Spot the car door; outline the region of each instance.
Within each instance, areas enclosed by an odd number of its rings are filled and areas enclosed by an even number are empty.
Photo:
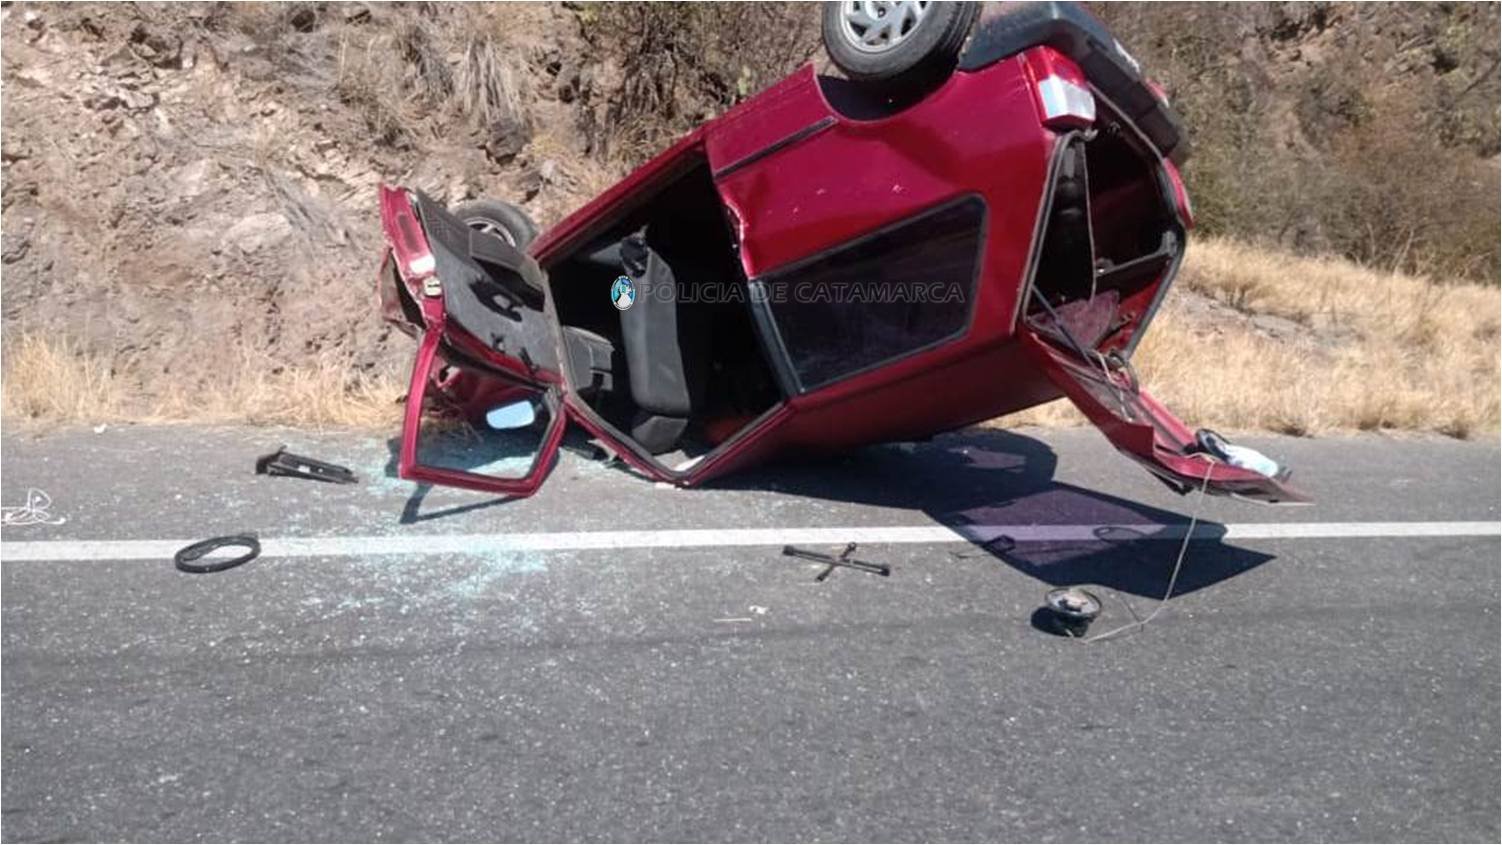
[[[493,235],[470,228],[422,192],[386,187],[380,192],[383,226],[404,296],[403,308],[410,307],[419,342],[406,399],[398,468],[401,478],[518,496],[530,495],[542,484],[556,457],[568,419],[560,373],[557,323],[548,301],[543,275],[534,260]],[[524,469],[511,460],[506,471],[496,471],[494,461],[473,466],[441,465],[429,456],[455,453],[455,449],[432,448],[431,432],[425,433],[424,406],[458,395],[496,408],[524,403],[531,410],[525,429],[536,436],[536,446]]]
[[[1119,450],[1139,463],[1180,493],[1204,487],[1207,492],[1272,503],[1308,503],[1308,497],[1282,480],[1216,460],[1198,449],[1196,433],[1139,386],[1131,369],[1098,355],[1088,363],[1077,353],[1059,348],[1031,331],[1020,332],[1020,340],[1043,372]]]

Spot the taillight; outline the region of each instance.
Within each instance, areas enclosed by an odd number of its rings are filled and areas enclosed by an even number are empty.
[[[436,263],[424,233],[405,190],[382,185],[380,189],[380,201],[383,230],[403,276],[409,281],[416,281],[431,274],[435,270]]]
[[[1095,119],[1095,104],[1093,96],[1087,88],[1057,76],[1051,76],[1038,81],[1037,86],[1044,124],[1051,127],[1066,125],[1082,128],[1092,125]]]
[[[1173,198],[1179,214],[1186,228],[1193,228],[1193,214],[1191,202],[1184,182],[1176,165],[1170,160],[1164,158],[1163,165],[1173,192]]]
[[[1076,64],[1060,52],[1048,47],[1040,47],[1026,51],[1023,55],[1024,66],[1032,84],[1042,123],[1051,129],[1072,128],[1086,129],[1094,123],[1096,116],[1096,104],[1085,75]]]
[[[1171,104],[1166,90],[1159,84],[1152,80],[1143,80],[1146,86],[1154,96],[1162,105],[1167,106]]]

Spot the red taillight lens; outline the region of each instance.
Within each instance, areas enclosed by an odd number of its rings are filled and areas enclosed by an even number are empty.
[[[1174,200],[1181,218],[1186,228],[1192,228],[1194,224],[1192,207],[1186,187],[1181,175],[1176,165],[1170,160],[1164,159],[1163,164],[1174,193]]]
[[[387,240],[396,258],[398,267],[403,277],[410,281],[415,281],[431,274],[435,268],[435,261],[420,223],[404,190],[383,185],[380,189],[380,201],[383,229]]]
[[[1152,80],[1144,80],[1145,84],[1157,100],[1165,106],[1169,105],[1170,101],[1166,90],[1159,84]]]

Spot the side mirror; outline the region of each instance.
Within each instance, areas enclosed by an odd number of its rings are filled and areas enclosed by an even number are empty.
[[[496,430],[507,430],[528,427],[536,421],[536,409],[531,400],[520,400],[505,405],[499,406],[487,412],[485,419],[488,426]]]

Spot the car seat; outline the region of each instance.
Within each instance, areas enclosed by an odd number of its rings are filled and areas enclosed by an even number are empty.
[[[631,436],[653,454],[672,451],[687,428],[692,407],[692,395],[680,338],[678,288],[673,269],[661,255],[649,245],[644,230],[628,235],[619,243],[620,263],[623,272],[633,280],[638,292],[634,304],[620,313],[623,342],[629,376],[630,393],[637,409],[631,424]]]

